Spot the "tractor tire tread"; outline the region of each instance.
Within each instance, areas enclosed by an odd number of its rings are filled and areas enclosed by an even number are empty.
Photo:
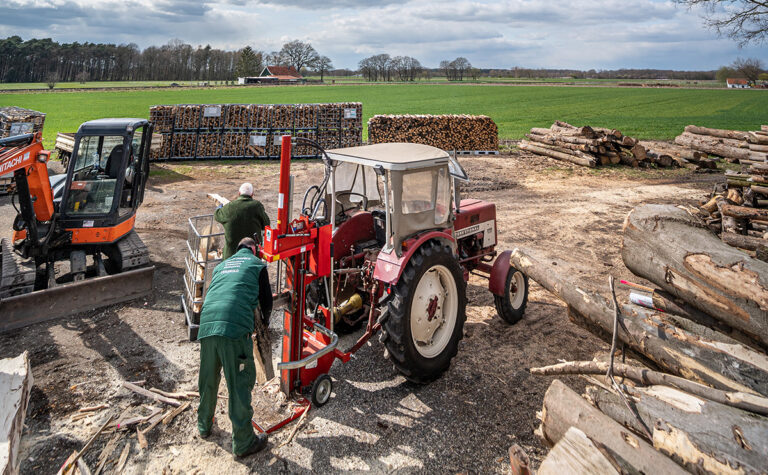
[[[449,368],[452,358],[457,354],[459,343],[463,336],[463,328],[466,317],[466,287],[458,261],[450,246],[442,245],[435,241],[429,241],[421,246],[410,259],[398,282],[392,289],[392,298],[387,304],[388,319],[383,323],[382,341],[385,345],[390,359],[397,370],[411,382],[420,383],[428,383],[438,378]],[[450,269],[456,282],[458,295],[458,308],[453,337],[443,352],[431,360],[440,360],[436,366],[426,367],[417,360],[423,359],[414,348],[406,349],[406,344],[413,344],[410,336],[410,297],[417,284],[416,277],[422,275],[427,270],[421,268],[434,261]]]

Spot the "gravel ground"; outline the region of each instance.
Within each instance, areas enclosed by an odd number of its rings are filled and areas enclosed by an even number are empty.
[[[589,359],[609,347],[568,320],[564,305],[533,283],[525,318],[514,326],[505,325],[496,314],[485,280],[472,276],[468,286],[467,324],[459,352],[447,374],[431,384],[422,386],[406,382],[383,356],[383,346],[375,338],[346,365],[337,362],[332,370],[335,394],[327,406],[312,410],[293,442],[282,447],[290,428],[271,436],[269,449],[243,460],[232,459],[225,399],[220,399],[213,436],[203,441],[196,435],[195,410],[187,410],[166,426],[161,424],[148,434],[149,449],[140,449],[135,433],[123,433],[111,458],[116,461],[124,446],[128,446],[126,473],[311,472],[363,471],[378,472],[509,472],[507,449],[513,442],[523,446],[537,465],[546,451],[534,434],[543,395],[552,379],[531,377],[527,368],[572,359]],[[277,163],[208,165],[196,163],[156,165],[135,227],[150,249],[156,267],[154,293],[148,298],[45,323],[0,335],[0,357],[10,357],[29,350],[35,379],[22,447],[22,473],[55,472],[72,451],[78,449],[108,415],[140,410],[148,401],[119,387],[123,381],[146,379],[146,385],[168,390],[196,390],[198,345],[188,341],[179,307],[187,217],[211,213],[214,206],[205,196],[208,191],[231,196],[242,181],[252,181],[270,216],[275,216]],[[591,289],[605,289],[607,276],[630,277],[619,255],[621,223],[631,207],[643,202],[694,203],[709,190],[716,176],[683,171],[589,170],[538,157],[516,154],[493,157],[469,157],[461,160],[474,181],[463,195],[496,202],[500,250],[520,246],[535,249],[544,257],[566,259],[574,265],[562,267]],[[254,389],[255,416],[268,423],[289,409],[272,386]],[[297,199],[323,171],[319,163],[295,163]],[[7,237],[14,214],[7,197],[0,197],[0,236]],[[78,408],[106,402],[111,407],[82,420],[71,421]],[[93,469],[110,435],[101,436],[84,458]],[[280,321],[273,317],[271,328],[277,358]],[[342,337],[341,348],[351,347],[360,333]],[[566,379],[577,390],[584,386],[580,379]]]

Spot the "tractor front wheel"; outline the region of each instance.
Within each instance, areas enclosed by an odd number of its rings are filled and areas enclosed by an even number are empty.
[[[458,345],[463,336],[463,327],[466,317],[466,286],[458,259],[449,246],[435,242],[428,242],[416,251],[407,264],[387,303],[387,315],[382,335],[389,357],[399,371],[410,381],[424,383],[437,379],[449,366],[458,349]]]
[[[494,300],[495,306],[500,317],[506,322],[510,324],[515,324],[523,317],[527,303],[528,295],[528,277],[514,267],[510,267],[505,282],[504,292],[502,296],[494,295]]]

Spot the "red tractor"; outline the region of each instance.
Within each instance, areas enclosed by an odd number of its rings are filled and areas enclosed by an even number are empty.
[[[465,287],[471,273],[487,278],[499,314],[506,322],[515,323],[522,317],[527,302],[528,278],[510,266],[508,251],[497,254],[496,205],[477,199],[460,200],[458,182],[470,181],[462,166],[445,151],[426,145],[398,143],[377,144],[322,152],[326,166],[324,180],[306,191],[298,218],[290,220],[290,136],[283,139],[277,227],[266,229],[262,257],[271,262],[280,262],[285,274],[283,297],[291,301],[286,307],[282,362],[279,367],[285,393],[312,385],[312,400],[317,406],[326,403],[331,392],[330,379],[325,375],[336,358],[346,362],[352,353],[380,329],[386,355],[409,381],[430,382],[447,370],[463,336],[467,300]],[[335,329],[355,327],[366,322],[366,331],[348,352],[337,349]]]

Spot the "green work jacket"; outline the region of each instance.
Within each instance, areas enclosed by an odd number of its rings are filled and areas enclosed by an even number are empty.
[[[265,226],[269,225],[270,221],[262,204],[258,201],[249,196],[240,195],[236,199],[216,210],[214,216],[217,222],[221,223],[225,232],[225,245],[223,251],[223,258],[227,259],[234,253],[241,239],[255,236],[257,243],[261,244],[261,234]]]
[[[198,339],[216,335],[236,339],[254,331],[254,312],[259,304],[260,275],[267,265],[264,261],[254,256],[250,249],[241,249],[230,258],[223,261],[214,269],[212,279],[204,300],[200,318],[200,325],[198,333]],[[269,291],[267,279],[267,291]]]

